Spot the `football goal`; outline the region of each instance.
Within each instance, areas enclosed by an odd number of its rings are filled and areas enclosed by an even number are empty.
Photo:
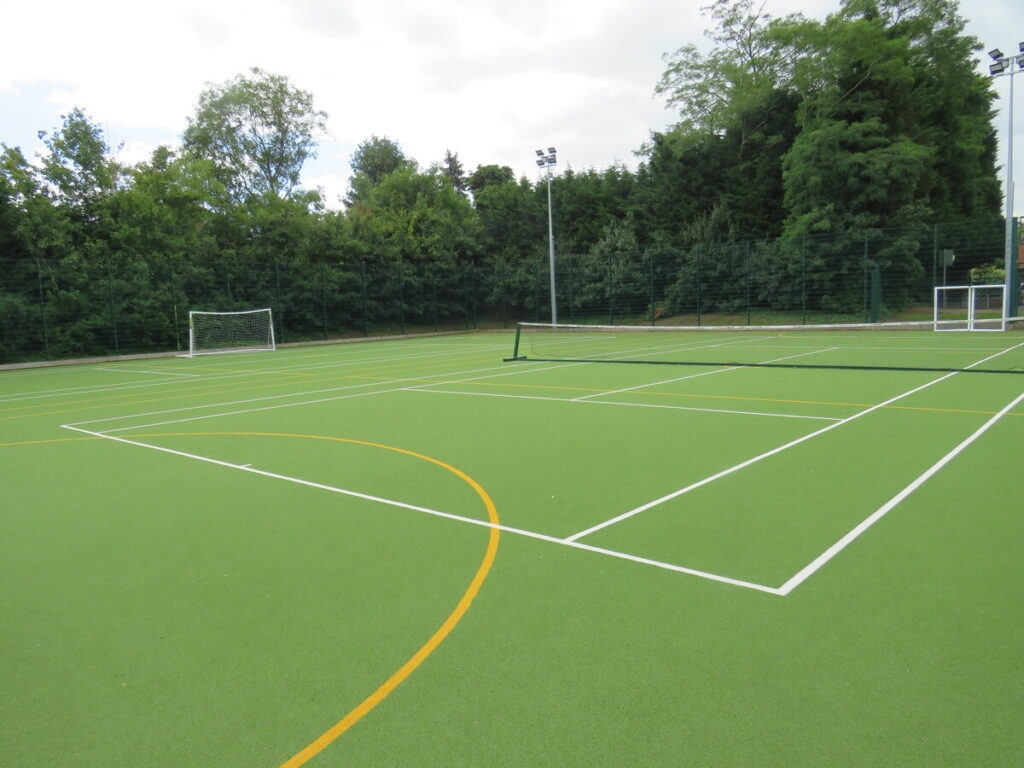
[[[982,285],[938,286],[934,288],[934,314],[935,330],[972,331],[1001,331],[1006,330],[1005,308],[1007,307],[1006,295],[1006,286],[1002,284],[980,284]]]
[[[189,351],[187,357],[198,355],[248,351],[266,351],[275,349],[274,329],[271,309],[265,308],[243,311],[223,312],[189,311]]]

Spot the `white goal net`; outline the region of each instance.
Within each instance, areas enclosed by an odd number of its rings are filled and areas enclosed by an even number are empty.
[[[189,358],[196,355],[234,352],[275,350],[275,342],[271,308],[231,312],[189,311]]]
[[[935,330],[972,331],[1006,331],[1006,286],[1002,284],[976,284],[956,286],[935,286],[934,291],[934,316]]]

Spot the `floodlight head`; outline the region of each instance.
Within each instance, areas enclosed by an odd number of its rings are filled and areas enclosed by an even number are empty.
[[[988,54],[993,60],[998,61],[1003,58],[1003,54],[1000,49],[996,48],[988,52]]]
[[[1024,41],[1020,42],[1019,43],[1019,51],[1020,53],[1024,53]]]
[[[1003,73],[1007,69],[1008,61],[1007,59],[1003,59],[994,64],[990,65],[990,74],[994,75],[998,75]]]
[[[545,161],[542,159],[538,159],[536,162],[537,165],[542,168],[545,166]]]
[[[538,149],[535,151],[537,156],[541,157],[544,155],[544,151],[542,149]]]
[[[547,152],[551,155],[555,155],[557,150],[553,147],[548,147]]]

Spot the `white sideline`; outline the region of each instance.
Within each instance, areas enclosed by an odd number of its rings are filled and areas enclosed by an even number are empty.
[[[505,348],[497,345],[479,345],[471,348],[398,355],[386,357],[370,357],[336,360],[329,363],[306,363],[297,365],[273,366],[266,366],[260,369],[230,373],[208,373],[182,374],[196,377],[188,383],[199,383],[254,376],[295,373],[299,373],[317,369],[340,368],[364,363],[369,364],[388,363],[431,358],[455,356]],[[175,383],[171,381],[159,381],[157,382],[135,382],[107,385],[82,385],[74,387],[0,395],[0,403],[63,396],[69,394],[85,394],[104,393],[135,389],[145,389]],[[34,373],[73,370],[66,368],[30,372]],[[87,366],[90,370],[98,367]],[[104,368],[99,370],[117,370]]]
[[[900,400],[957,375],[956,371],[939,377],[836,422],[749,459],[633,509],[569,536],[567,541],[574,541],[635,516],[652,508],[708,484],[821,435]],[[972,368],[1008,352],[1024,346],[1024,342],[977,361],[966,368]]]
[[[1004,416],[1024,400],[1024,393],[1022,393],[991,418],[983,425],[872,514],[856,526],[781,586],[777,589],[780,595],[787,595],[816,572],[868,529],[960,454]]]
[[[118,367],[92,366],[90,369],[109,372],[117,372],[142,373],[156,375],[178,377],[185,377],[189,378],[201,376],[201,374],[195,373],[184,373],[165,371],[157,371],[146,369],[142,369],[123,367]]]
[[[777,595],[781,594],[777,588],[663,562],[630,554],[573,542],[547,535],[407,503],[254,468],[251,464],[238,464],[103,433],[91,431],[65,423],[64,428],[94,437],[158,451],[211,464],[361,499],[510,533],[659,568],[665,570],[682,573],[717,582]]]
[[[650,403],[639,403],[597,400],[586,400],[578,398],[566,398],[483,392],[472,392],[452,390],[430,389],[419,387],[409,387],[401,391],[443,394],[546,401],[632,407],[679,410],[688,411],[783,418],[834,421],[839,421],[840,417],[813,416],[809,415],[720,409]]]
[[[154,416],[228,406],[330,392],[377,386],[382,387],[412,381],[421,381],[423,376],[412,376],[362,384],[344,386],[304,392],[253,398],[245,400],[190,406],[172,409],[73,422],[73,425],[96,424],[127,419]],[[267,406],[215,413],[111,429],[104,431],[113,432],[140,429],[212,418],[273,410],[288,407],[309,405],[377,394],[384,394],[407,389],[406,385],[382,389],[378,389],[368,392],[340,395],[297,402],[284,403]],[[505,373],[456,380],[450,383],[460,383],[485,378],[515,375],[536,371],[537,367],[508,371],[505,366],[493,366],[443,374],[447,376],[486,371],[505,370]],[[564,365],[548,367],[544,370],[580,365],[580,363],[569,363]]]
[[[622,393],[675,382],[747,368],[751,366],[733,366],[669,379],[656,382],[641,384],[608,392],[588,394],[573,399],[577,401],[582,401],[593,398]],[[765,365],[771,363],[776,363],[809,355],[818,354],[838,349],[837,346],[773,359],[761,361],[755,365]]]

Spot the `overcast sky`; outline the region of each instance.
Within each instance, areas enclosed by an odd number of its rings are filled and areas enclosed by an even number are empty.
[[[51,0],[7,5],[3,14],[5,33],[0,52],[0,142],[19,147],[30,157],[42,149],[36,132],[58,127],[61,115],[77,105],[105,129],[110,144],[125,143],[118,157],[125,162],[143,160],[160,144],[176,145],[206,83],[221,83],[254,66],[289,77],[294,85],[312,93],[317,107],[329,113],[329,134],[321,141],[318,158],[305,166],[304,185],[322,187],[332,207],[346,191],[351,152],[370,135],[388,135],[424,167],[455,151],[468,172],[480,164],[509,165],[520,175],[536,176],[533,149],[555,145],[561,167],[602,169],[616,163],[636,164],[634,153],[653,130],[665,129],[675,117],[652,92],[664,68],[662,55],[690,42],[707,47],[699,0],[432,0],[428,3],[399,0],[180,0],[145,4],[134,0]],[[986,46],[1016,52],[1024,27],[1007,32],[1008,21],[1020,17],[1018,0],[962,0],[960,13],[969,20],[968,30]],[[765,0],[765,10],[778,17],[797,10],[819,19],[838,8],[838,0]],[[1024,103],[1017,99],[1015,177],[1024,181]],[[1001,109],[1006,107],[1010,77],[997,81]],[[1002,110],[996,122],[1003,153],[1008,119]],[[1016,214],[1024,214],[1024,192],[1015,195]]]

